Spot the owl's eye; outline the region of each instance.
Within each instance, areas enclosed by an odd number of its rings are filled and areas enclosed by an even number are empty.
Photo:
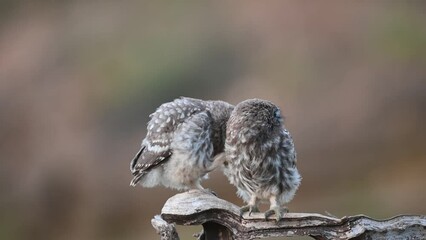
[[[278,109],[274,111],[274,117],[279,118],[281,118],[281,113],[279,109]]]

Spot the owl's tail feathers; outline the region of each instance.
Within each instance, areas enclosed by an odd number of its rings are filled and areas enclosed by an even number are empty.
[[[147,172],[142,171],[140,172],[136,172],[136,173],[133,179],[131,180],[130,185],[130,186],[135,187],[140,181],[145,174]]]
[[[130,170],[132,173],[132,174],[136,176],[136,173],[137,175],[139,171],[135,169],[135,167],[141,155],[145,148],[145,146],[141,146],[140,150],[137,153],[133,159],[131,160],[130,165]]]

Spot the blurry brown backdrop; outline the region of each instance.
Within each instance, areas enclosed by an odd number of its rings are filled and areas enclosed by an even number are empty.
[[[7,0],[0,3],[0,239],[159,239],[150,225],[150,219],[159,212],[164,202],[177,192],[161,188],[147,189],[130,187],[129,162],[136,152],[145,133],[149,113],[162,103],[180,96],[225,100],[235,104],[245,99],[254,97],[268,99],[280,106],[295,140],[303,182],[299,192],[289,206],[292,211],[323,213],[327,211],[339,217],[362,213],[377,218],[385,218],[400,214],[426,214],[426,128],[426,5],[424,1],[375,2],[351,1],[340,2],[236,1],[184,2],[92,1],[17,1]],[[220,172],[214,172],[203,185],[215,191],[223,198],[240,205],[234,189]]]

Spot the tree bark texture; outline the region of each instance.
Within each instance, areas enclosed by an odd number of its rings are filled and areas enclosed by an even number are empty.
[[[198,239],[204,240],[221,239],[225,240],[232,239],[236,240],[259,239],[268,237],[293,236],[310,236],[315,239],[355,239],[359,240],[368,239],[426,239],[426,216],[418,215],[402,215],[384,220],[376,220],[364,215],[359,215],[340,218],[336,218],[313,213],[286,213],[278,223],[273,219],[265,220],[263,213],[245,214],[242,218],[239,214],[239,207],[204,191],[192,190],[174,196],[167,200],[161,212],[161,217],[157,216],[152,220],[153,225],[161,236],[161,240],[175,240],[179,238],[173,224],[186,225],[203,225],[203,232]]]

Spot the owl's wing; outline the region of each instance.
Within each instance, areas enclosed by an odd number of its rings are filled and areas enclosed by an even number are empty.
[[[142,141],[142,147],[131,162],[130,167],[134,177],[130,185],[134,187],[149,170],[162,164],[169,159],[172,154],[173,147],[171,145],[180,128],[181,129],[185,128],[187,132],[196,131],[192,129],[196,124],[196,126],[205,124],[206,119],[211,120],[211,116],[203,117],[197,115],[206,110],[199,99],[198,102],[194,99],[179,98],[171,102],[163,104],[152,114],[150,115],[151,119],[148,124],[147,130],[148,130],[146,138]]]
[[[157,128],[161,130],[155,133],[149,132],[146,138],[143,140],[141,148],[133,159],[130,164],[130,169],[134,177],[129,185],[135,186],[148,171],[153,168],[159,165],[168,160],[172,153],[170,147],[171,137],[173,134],[165,128]]]
[[[158,144],[154,145],[144,143],[130,164],[130,169],[133,175],[137,175],[139,172],[143,172],[148,170],[151,168],[156,166],[163,161],[170,157],[171,153],[169,146],[163,146]]]
[[[135,168],[141,155],[145,149],[146,147],[142,145],[140,149],[132,160],[131,159],[130,165],[130,169],[133,175],[136,171]]]
[[[283,135],[282,148],[284,152],[284,153],[288,160],[291,167],[295,167],[296,166],[297,158],[297,154],[295,150],[294,143],[290,132],[286,129],[283,130]]]
[[[169,146],[153,145],[149,143],[143,143],[142,147],[131,162],[131,170],[134,177],[129,185],[135,186],[148,171],[153,168],[162,164],[169,159],[171,155],[171,151]]]
[[[182,154],[187,155],[190,160],[196,162],[195,166],[200,167],[207,170],[213,161],[212,157],[214,150],[212,136],[212,119],[211,114],[207,111],[201,111],[196,113],[190,117],[180,125],[176,132],[172,143],[172,147],[175,154]]]

